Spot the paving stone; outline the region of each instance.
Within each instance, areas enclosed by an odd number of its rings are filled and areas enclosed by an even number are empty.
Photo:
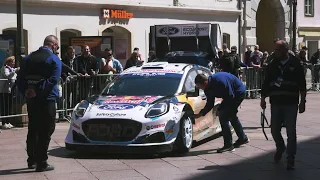
[[[47,179],[52,180],[97,180],[97,178],[90,173],[88,172],[72,172],[70,173],[56,173],[46,174]]]
[[[147,178],[141,175],[141,174],[134,170],[123,170],[119,171],[108,171],[92,172],[92,174],[100,180],[132,180],[143,180],[147,179]]]
[[[95,171],[101,171],[122,170],[128,170],[132,169],[132,168],[122,162],[118,160],[98,159],[77,159],[77,161],[87,169],[92,172]]]

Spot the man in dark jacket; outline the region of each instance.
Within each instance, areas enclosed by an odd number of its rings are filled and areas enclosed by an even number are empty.
[[[231,48],[231,52],[223,55],[220,63],[220,67],[223,72],[228,72],[236,76],[237,77],[239,76],[240,60],[239,56],[236,54],[237,50],[237,48],[236,46],[232,46]]]
[[[313,75],[313,89],[316,89],[317,90],[318,85],[319,81],[319,77],[320,65],[320,49],[318,49],[318,51],[311,56],[310,61],[313,66],[312,77]]]
[[[71,108],[75,106],[77,102],[77,82],[75,78],[70,78],[69,76],[73,75],[77,75],[77,69],[78,65],[76,59],[75,53],[75,49],[71,46],[69,46],[65,55],[62,59],[62,62],[67,66],[64,68],[62,68],[62,79],[66,82],[67,86],[66,95],[66,100],[68,105],[67,108]],[[71,101],[70,99],[71,97]]]
[[[214,106],[215,98],[222,98],[223,100],[220,106],[219,111],[219,118],[222,130],[222,134],[224,139],[224,146],[216,151],[219,153],[230,151],[234,151],[234,148],[240,146],[249,142],[248,138],[244,132],[241,124],[237,116],[238,108],[244,99],[245,95],[246,89],[240,79],[233,75],[229,73],[223,72],[218,72],[208,77],[203,74],[196,75],[195,82],[197,88],[204,90],[207,100],[205,107],[201,110],[199,114],[195,114],[193,118],[198,118],[207,114]],[[229,125],[230,121],[239,139],[233,144],[232,138],[232,134]]]
[[[305,79],[303,67],[297,57],[290,55],[288,45],[284,40],[280,40],[275,43],[274,59],[267,67],[264,81],[261,92],[261,106],[264,110],[266,107],[265,97],[270,97],[271,111],[271,132],[276,145],[277,150],[274,156],[274,160],[276,163],[280,161],[284,152],[287,149],[287,169],[289,170],[294,169],[297,144],[296,130],[297,112],[302,113],[305,111],[306,95],[306,79]],[[285,123],[288,139],[287,148],[286,147],[281,132],[282,124]],[[299,100],[299,94],[300,96],[300,103]]]
[[[47,152],[52,135],[55,129],[56,100],[59,96],[58,82],[61,76],[62,64],[58,56],[56,56],[56,52],[59,48],[59,43],[58,38],[52,35],[50,35],[45,38],[43,46],[38,50],[25,57],[17,78],[17,84],[19,91],[23,94],[26,99],[27,103],[29,121],[27,138],[28,168],[32,169],[35,168],[37,172],[53,170],[55,168],[47,163],[48,155],[47,157]]]
[[[84,45],[82,48],[82,54],[76,58],[76,63],[78,63],[78,73],[79,73],[85,76],[79,79],[79,88],[80,86],[79,93],[79,98],[78,102],[81,100],[86,99],[89,95],[90,89],[92,89],[93,83],[92,85],[93,81],[92,76],[95,76],[98,72],[98,62],[95,56],[92,55],[90,51],[90,47],[88,45]],[[91,78],[89,77],[90,75],[91,77]]]

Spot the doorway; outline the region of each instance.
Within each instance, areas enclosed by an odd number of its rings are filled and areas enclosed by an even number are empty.
[[[257,43],[260,47],[261,52],[262,51],[268,51],[269,53],[273,52],[274,46],[273,42],[275,38],[285,39],[285,23],[284,10],[281,4],[280,0],[261,0],[258,7],[256,15],[256,31]]]
[[[112,43],[111,48],[113,52],[114,58],[120,61],[123,66],[125,65],[126,61],[130,56],[133,50],[131,46],[131,32],[128,30],[122,27],[118,26],[113,26],[106,29],[102,32],[102,36],[108,36],[112,37]]]

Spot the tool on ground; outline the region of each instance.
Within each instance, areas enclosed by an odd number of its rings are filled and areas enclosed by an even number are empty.
[[[266,121],[267,124],[269,128],[269,124],[265,115],[265,109],[263,109],[263,111],[261,113],[261,123],[260,121],[261,124],[263,133],[267,141],[268,139],[268,138],[265,132],[265,126],[264,125]]]

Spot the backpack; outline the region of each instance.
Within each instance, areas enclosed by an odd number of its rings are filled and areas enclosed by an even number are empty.
[[[232,54],[227,54],[229,55],[224,55],[223,59],[221,60],[225,62],[222,63],[226,66],[222,68],[224,68],[224,71],[228,72],[233,73],[235,68],[235,62],[237,58],[236,55]]]

